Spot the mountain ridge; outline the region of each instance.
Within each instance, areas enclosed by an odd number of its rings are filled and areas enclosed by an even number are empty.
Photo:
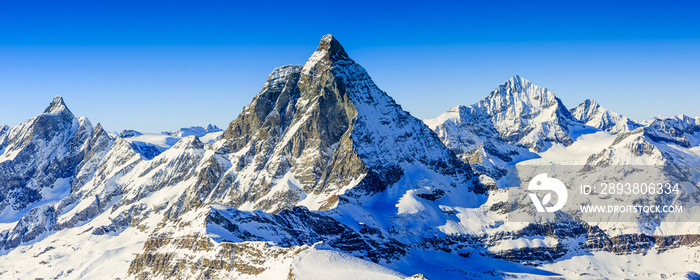
[[[660,277],[660,271],[647,273],[636,268],[592,271],[580,267],[581,260],[599,264],[615,260],[613,256],[631,256],[676,278],[690,275],[698,263],[678,263],[675,258],[699,253],[700,239],[697,235],[657,235],[657,231],[620,233],[571,219],[558,223],[508,223],[507,214],[527,206],[509,204],[506,190],[495,188],[506,168],[559,149],[570,149],[591,134],[604,134],[610,137],[609,153],[590,158],[590,168],[599,167],[597,163],[624,154],[635,159],[647,159],[645,147],[653,146],[653,155],[668,155],[677,162],[694,158],[687,150],[699,144],[700,118],[660,119],[628,133],[614,135],[580,123],[553,93],[516,75],[501,85],[476,105],[457,107],[437,122],[416,120],[373,82],[366,70],[350,58],[336,38],[327,34],[304,65],[289,65],[275,68],[260,91],[215,141],[204,141],[200,135],[178,136],[159,134],[174,141],[148,159],[133,143],[148,133],[128,133],[112,139],[99,124],[90,130],[88,119],[77,119],[78,126],[61,126],[69,139],[71,150],[83,155],[70,163],[73,173],[52,178],[62,180],[66,196],[31,209],[15,221],[0,224],[0,275],[11,277],[166,279],[178,278],[305,279],[310,271],[329,272],[337,265],[345,269],[337,277],[389,277],[395,279],[479,279],[577,277],[589,272],[594,277]],[[64,101],[54,98],[46,118],[55,119],[67,114]],[[21,140],[15,126],[3,134],[0,128],[0,149],[8,135]],[[46,124],[27,122],[26,132]]]
[[[608,110],[602,107],[595,101],[591,99],[587,99],[575,108],[572,108],[570,111],[574,117],[587,125],[595,127],[601,130],[604,130],[612,133],[627,132],[634,130],[642,126],[642,125],[628,118],[614,112]]]

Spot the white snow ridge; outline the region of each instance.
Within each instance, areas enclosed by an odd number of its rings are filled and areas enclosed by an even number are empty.
[[[680,116],[639,123],[608,110],[589,99],[570,111],[553,92],[515,75],[474,105],[454,107],[433,120],[417,120],[375,84],[365,69],[352,59],[335,37],[326,34],[306,63],[275,68],[259,93],[223,131],[214,125],[189,127],[170,132],[148,133],[129,130],[110,135],[100,124],[93,126],[87,118],[74,116],[61,97],[54,98],[43,113],[17,126],[0,126],[0,279],[515,279],[699,279],[700,267],[700,221],[676,215],[642,215],[632,222],[614,222],[615,215],[601,215],[598,221],[588,221],[563,210],[545,219],[508,220],[513,213],[529,214],[528,202],[509,199],[522,168],[545,168],[551,177],[570,178],[593,176],[602,168],[631,165],[668,167],[653,180],[683,180],[697,183],[700,175],[693,166],[700,166],[700,118]],[[681,193],[668,199],[684,205],[684,215],[700,215],[698,184],[681,184]],[[609,197],[599,196],[586,200],[573,198],[571,203],[606,202]],[[659,197],[630,201],[618,197],[617,201],[633,203],[663,201]],[[555,173],[560,166],[579,166],[574,171]]]

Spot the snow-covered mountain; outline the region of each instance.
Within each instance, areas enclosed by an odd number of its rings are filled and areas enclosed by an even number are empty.
[[[125,235],[144,245],[143,250],[133,247],[117,254],[116,259],[137,255],[122,272],[133,277],[181,277],[211,273],[200,263],[194,263],[182,249],[198,256],[205,253],[199,248],[190,246],[204,242],[231,254],[234,247],[227,245],[243,240],[226,240],[227,236],[243,236],[246,242],[277,243],[287,230],[296,241],[288,241],[270,249],[252,244],[249,250],[296,252],[322,241],[328,248],[377,262],[396,260],[408,253],[404,243],[434,231],[444,218],[438,202],[443,201],[453,207],[472,207],[485,199],[485,190],[468,166],[455,157],[426,125],[406,112],[374,84],[364,69],[347,56],[341,45],[331,36],[325,36],[305,66],[286,66],[274,70],[263,89],[215,143],[206,145],[195,135],[179,139],[173,146],[150,158],[143,156],[132,140],[148,134],[130,132],[110,141],[110,148],[100,159],[89,181],[55,203],[43,207],[17,221],[6,224],[2,233],[5,256],[12,257],[22,253],[16,248],[39,242],[72,242],[56,238],[68,234],[78,234],[86,245],[99,236],[121,239]],[[270,234],[259,235],[260,230],[237,231],[248,220],[234,220],[230,212],[260,209],[270,213],[261,223]],[[79,277],[98,273],[76,255],[70,265],[54,269],[55,275],[65,275],[70,271],[83,270]],[[255,271],[233,269],[220,275],[256,275]],[[274,222],[293,212],[299,224]],[[158,262],[180,262],[182,269],[173,270],[167,266],[153,266]],[[257,266],[255,261],[245,262],[241,257],[235,265]],[[394,229],[401,233],[402,242],[394,238]],[[308,210],[333,209],[317,214]],[[179,246],[180,253],[173,255],[170,251]],[[337,238],[339,228],[346,232]],[[314,224],[308,224],[309,219],[319,220]],[[194,271],[184,267],[201,267]]]
[[[577,119],[585,124],[601,130],[607,131],[612,133],[627,132],[631,131],[642,126],[642,125],[633,121],[628,118],[606,109],[600,106],[595,100],[587,99],[577,107],[570,110],[572,115]]]
[[[305,65],[288,65],[273,70],[260,92],[224,132],[215,127],[182,129],[171,133],[151,134],[128,130],[112,138],[99,126],[89,130],[87,119],[75,118],[58,97],[44,114],[16,127],[0,130],[0,176],[35,176],[5,199],[10,206],[26,199],[20,195],[26,188],[54,190],[58,181],[69,188],[50,197],[44,196],[2,216],[0,223],[0,274],[3,278],[122,279],[481,279],[564,277],[626,278],[692,277],[699,269],[698,257],[678,263],[678,256],[700,255],[700,239],[691,224],[687,235],[633,232],[613,236],[605,228],[572,219],[562,223],[508,222],[507,216],[519,208],[508,202],[506,190],[495,189],[494,169],[508,176],[508,166],[521,162],[575,157],[582,164],[600,165],[594,155],[606,149],[629,148],[627,140],[642,137],[673,159],[678,163],[697,155],[699,118],[660,119],[640,129],[616,135],[587,126],[572,116],[554,94],[516,75],[474,106],[459,106],[435,120],[422,122],[406,112],[374,83],[366,71],[352,60],[335,38],[326,34]],[[36,162],[68,168],[66,173],[28,171]],[[624,153],[616,151],[599,155],[601,161]],[[144,150],[150,145],[163,148],[154,152]],[[75,159],[61,155],[85,154]],[[20,149],[45,152],[15,152]],[[608,262],[624,268],[607,267]],[[641,157],[632,151],[627,157]]]
[[[551,91],[533,84],[529,81],[516,75],[494,90],[484,99],[473,105],[455,107],[435,119],[424,121],[450,146],[459,151],[465,152],[481,142],[478,138],[499,139],[510,144],[519,144],[537,152],[545,150],[553,143],[560,143],[569,146],[573,141],[571,135],[572,130],[583,128],[579,121],[572,116],[559,99]],[[466,133],[456,133],[455,128]],[[444,124],[450,121],[450,125]]]
[[[273,212],[298,204],[316,210],[334,208],[342,194],[354,198],[383,191],[404,177],[406,167],[419,165],[448,178],[456,184],[472,184],[472,170],[460,161],[446,148],[429,128],[406,112],[390,97],[376,86],[363,68],[348,57],[341,45],[332,36],[326,36],[306,64],[302,66],[285,66],[274,70],[263,89],[230,125],[223,135],[221,145],[235,155],[229,173],[235,172],[234,184],[238,187],[229,192],[225,200],[229,206],[247,209],[261,209]]]
[[[18,219],[37,206],[54,203],[78,188],[87,181],[98,160],[108,149],[111,140],[99,124],[95,128],[86,117],[75,117],[65,104],[61,97],[55,97],[42,114],[14,127],[2,126],[0,138],[0,222],[8,222]]]
[[[585,178],[590,183],[635,176],[658,182],[690,182],[680,186],[680,194],[662,199],[686,205],[684,215],[633,215],[627,223],[595,222],[578,223],[571,215],[572,211],[545,221],[548,226],[557,226],[563,232],[587,231],[587,234],[559,235],[550,240],[550,245],[525,245],[520,249],[508,249],[500,253],[521,261],[528,255],[537,255],[537,259],[572,253],[580,248],[591,252],[590,244],[600,242],[590,237],[601,234],[607,238],[636,238],[647,235],[656,238],[700,232],[698,221],[698,202],[696,197],[700,190],[695,182],[700,178],[697,127],[698,119],[684,116],[669,118],[657,118],[644,124],[639,124],[599,106],[595,101],[587,100],[568,115],[561,101],[545,89],[536,86],[517,76],[498,88],[485,99],[474,105],[454,107],[435,119],[424,120],[439,136],[444,143],[476,170],[492,177],[500,188],[513,187],[512,174],[524,178],[545,172],[549,175],[569,183]],[[511,201],[492,191],[489,200],[481,209],[487,205],[501,213],[511,215],[522,213],[527,216],[534,210],[527,197],[522,201]],[[566,203],[576,205],[594,202],[598,204],[623,203],[649,205],[661,201],[659,197],[617,197],[604,196],[595,198],[575,197]],[[548,235],[537,231],[528,231],[514,234],[520,238],[538,238]],[[615,214],[595,216],[600,221],[615,220]],[[495,221],[504,219],[495,213],[485,212],[486,216]],[[508,106],[495,106],[494,97]],[[567,243],[567,249],[559,252],[561,243]],[[544,96],[531,94],[534,92],[548,93]],[[662,166],[661,170],[643,166]],[[552,135],[566,135],[570,137],[552,137]],[[587,235],[586,241],[582,244],[580,239]],[[537,247],[550,249],[545,250],[533,249]],[[520,133],[510,133],[510,128]]]
[[[180,129],[176,131],[165,131],[160,133],[163,134],[172,136],[176,136],[180,138],[192,135],[195,135],[201,138],[206,136],[207,134],[224,131],[217,126],[209,124],[205,127],[197,126],[193,126]]]
[[[146,159],[151,159],[173,146],[182,138],[193,135],[198,137],[203,143],[208,144],[214,143],[223,133],[222,129],[210,124],[205,127],[197,126],[182,128],[176,131],[169,132],[167,131],[159,133],[144,133],[133,130],[125,130],[118,134],[118,137],[123,138],[131,144],[135,151],[142,155]]]
[[[505,166],[522,160],[536,157],[535,153],[545,151],[553,145],[560,144],[566,146],[571,145],[579,134],[587,128],[570,113],[559,99],[550,91],[516,75],[490,93],[487,97],[473,105],[454,107],[436,118],[425,121],[437,134],[442,141],[465,162],[472,164],[475,169],[497,179],[505,175]]]

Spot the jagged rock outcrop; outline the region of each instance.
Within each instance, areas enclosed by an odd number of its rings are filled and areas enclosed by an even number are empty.
[[[651,123],[644,127],[644,135],[652,140],[656,142],[667,142],[675,144],[685,148],[689,148],[694,144],[698,144],[697,137],[693,135],[700,131],[700,118],[693,118],[683,115],[669,118],[655,118]],[[694,140],[692,144],[691,139]]]
[[[595,127],[595,128],[613,133],[630,132],[642,126],[642,125],[635,122],[626,117],[601,107],[597,102],[591,99],[587,99],[577,107],[570,110],[571,114],[577,119],[587,125]]]
[[[328,216],[312,212],[304,207],[296,207],[292,209],[286,209],[276,214],[269,214],[257,211],[253,212],[240,211],[233,209],[212,209],[206,219],[207,223],[220,226],[228,231],[228,235],[222,236],[222,240],[230,242],[259,241],[274,242],[277,246],[286,247],[310,245],[320,242],[344,252],[360,256],[375,262],[382,260],[396,260],[405,255],[407,246],[388,236],[382,236],[381,231],[373,231],[367,226],[358,231]]]

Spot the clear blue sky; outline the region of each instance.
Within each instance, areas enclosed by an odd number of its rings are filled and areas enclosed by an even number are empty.
[[[375,3],[371,1],[245,1],[116,1],[1,1],[0,9],[0,124],[16,125],[40,113],[55,95],[62,95],[74,114],[87,117],[95,124],[100,121],[107,130],[133,129],[154,132],[210,123],[226,127],[260,90],[270,72],[277,66],[304,63],[315,49],[322,34],[332,33],[343,44],[350,56],[366,68],[377,84],[406,109],[419,118],[433,118],[452,106],[473,104],[513,75],[518,74],[556,93],[568,107],[574,107],[587,98],[593,98],[605,107],[633,118],[644,119],[657,115],[700,114],[700,5],[690,1],[490,1],[420,2],[402,1]]]

